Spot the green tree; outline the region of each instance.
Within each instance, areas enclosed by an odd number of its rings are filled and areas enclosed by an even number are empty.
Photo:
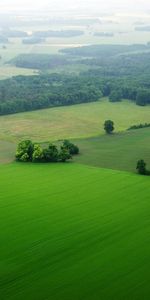
[[[72,143],[68,140],[64,140],[63,145],[64,148],[68,149],[71,155],[75,155],[79,154],[79,150],[78,146]]]
[[[145,105],[150,103],[150,90],[148,89],[139,89],[137,93],[136,100],[136,104],[141,106],[145,106]]]
[[[19,161],[32,161],[32,156],[34,148],[34,146],[32,142],[33,141],[27,140],[23,140],[25,141],[21,141],[18,145],[16,153],[16,159]]]
[[[72,156],[69,151],[69,150],[62,146],[60,150],[59,156],[59,160],[62,162],[66,162],[68,160],[72,158]]]
[[[59,155],[58,150],[56,146],[57,145],[54,145],[50,143],[48,147],[49,148],[44,149],[43,152],[43,156],[45,161],[48,162],[57,162],[58,160]]]
[[[42,162],[44,157],[43,153],[43,149],[42,148],[39,144],[35,144],[34,147],[32,158],[32,161],[35,162]]]
[[[147,174],[146,165],[145,161],[141,159],[141,161],[140,159],[137,163],[137,167],[136,168],[139,174],[144,175],[146,175]]]
[[[110,103],[111,102],[117,102],[121,101],[122,97],[122,95],[121,90],[112,90],[109,96]]]
[[[107,134],[111,134],[114,130],[114,122],[110,120],[106,120],[104,124],[104,130],[105,130]]]

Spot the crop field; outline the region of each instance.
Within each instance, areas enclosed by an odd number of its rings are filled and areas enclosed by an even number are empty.
[[[150,121],[150,106],[143,107],[137,106],[133,103],[129,101],[123,101],[119,103],[110,103],[105,99],[98,102],[94,102],[66,107],[53,108],[30,112],[4,116],[0,116],[0,140],[17,142],[22,139],[27,139],[29,138],[37,142],[53,141],[55,140],[67,138],[81,138],[101,135],[104,134],[103,125],[104,121],[111,118],[115,124],[115,130],[118,132],[125,130],[130,126],[136,124],[148,122]]]
[[[136,170],[136,164],[139,159],[143,159],[146,161],[148,169],[150,169],[150,129],[148,128],[143,129],[133,130],[117,134],[109,135],[105,135],[97,137],[84,139],[78,139],[74,141],[80,148],[80,155],[75,157],[75,161],[83,164],[105,168],[135,172]]]
[[[0,272],[1,276],[0,289],[1,300],[32,300],[59,299],[70,300],[85,299],[90,300],[109,299],[133,299],[140,300],[149,298],[150,290],[149,282],[150,272],[149,254],[150,250],[150,220],[149,216],[150,206],[149,196],[150,192],[149,178],[127,173],[90,167],[72,163],[60,164],[21,164],[13,163],[0,167],[0,180],[1,184],[0,203],[1,216],[0,220],[1,236],[0,259]]]

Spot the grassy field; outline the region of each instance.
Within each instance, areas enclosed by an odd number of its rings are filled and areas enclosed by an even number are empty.
[[[112,299],[118,300],[124,299],[148,300],[150,292],[149,280],[150,274],[150,264],[149,260],[150,244],[150,221],[149,217],[150,205],[149,197],[150,191],[149,178],[128,173],[89,167],[71,163],[39,165],[13,163],[0,167],[0,180],[1,184],[0,203],[1,216],[0,220],[1,236],[0,259],[0,290],[1,300],[34,300],[43,300],[47,299],[60,300],[70,300],[85,299],[89,300]]]
[[[134,124],[144,123],[150,121],[150,106],[143,107],[137,106],[133,103],[129,101],[124,101],[120,103],[111,103],[106,100],[102,100],[98,102],[76,105],[68,107],[63,107],[47,109],[37,111],[6,116],[0,116],[0,140],[11,141],[15,142],[22,139],[30,138],[36,141],[45,141],[62,139],[67,138],[81,138],[95,136],[104,134],[103,128],[103,124],[106,119],[112,119],[115,123],[116,132],[126,130],[130,126]]]
[[[16,149],[16,145],[13,143],[8,142],[4,141],[0,141],[0,164],[7,163],[8,163],[14,160],[14,157]]]
[[[147,164],[147,168],[150,169],[150,129],[148,128],[143,129],[128,131],[111,135],[103,135],[101,136],[82,139],[76,139],[72,141],[79,146],[80,151],[80,155],[73,157],[73,162],[87,165],[97,167],[118,170],[123,171],[136,172],[136,165],[137,161],[141,158],[145,160]],[[0,141],[0,163],[5,163],[12,162],[15,157],[15,153],[17,146],[15,143],[4,141]]]
[[[134,130],[118,134],[109,135],[105,135],[93,138],[75,140],[75,143],[79,146],[80,150],[80,155],[75,157],[75,161],[79,163],[106,168],[114,169],[119,170],[123,170],[135,172],[136,164],[139,159],[143,159],[147,162],[147,166],[150,170],[150,131],[149,127],[144,129]]]

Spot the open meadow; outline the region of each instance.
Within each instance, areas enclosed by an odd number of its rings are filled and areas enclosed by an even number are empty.
[[[132,125],[148,122],[149,124],[150,118],[150,106],[144,107],[138,106],[131,102],[126,100],[118,103],[111,103],[106,99],[92,103],[82,104],[64,107],[60,107],[40,110],[31,112],[14,114],[15,115],[0,116],[0,140],[16,142],[22,139],[31,139],[37,142],[51,141],[68,138],[82,138],[95,136],[104,134],[103,124],[105,120],[112,119],[115,124],[115,131],[120,132],[125,130]]]
[[[1,280],[0,287],[1,300],[31,300],[35,299],[39,300],[50,299],[57,300],[62,299],[67,300],[88,299],[86,300],[113,299],[117,300],[124,299],[148,300],[150,291],[149,281],[150,271],[149,255],[150,249],[150,225],[149,214],[150,206],[149,195],[150,191],[149,178],[127,173],[90,167],[72,163],[60,164],[24,164],[14,163],[0,167],[0,180],[1,184],[0,203],[1,216],[0,221],[1,234],[0,267]]]

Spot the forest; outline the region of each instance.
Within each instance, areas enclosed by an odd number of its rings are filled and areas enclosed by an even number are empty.
[[[57,106],[71,105],[75,104],[98,101],[103,97],[108,97],[111,102],[116,102],[125,99],[133,101],[138,105],[144,106],[150,103],[150,50],[149,45],[113,46],[100,45],[102,46],[90,46],[73,49],[66,49],[64,52],[68,53],[63,55],[58,54],[54,55],[46,54],[21,54],[7,63],[20,67],[40,70],[39,75],[27,76],[18,76],[0,81],[0,114],[3,115],[13,113]],[[49,74],[49,70],[53,71],[53,68],[63,66],[64,70],[67,65],[77,65],[75,64],[86,65],[89,70],[81,71],[78,75],[74,73],[67,75],[61,72]]]

